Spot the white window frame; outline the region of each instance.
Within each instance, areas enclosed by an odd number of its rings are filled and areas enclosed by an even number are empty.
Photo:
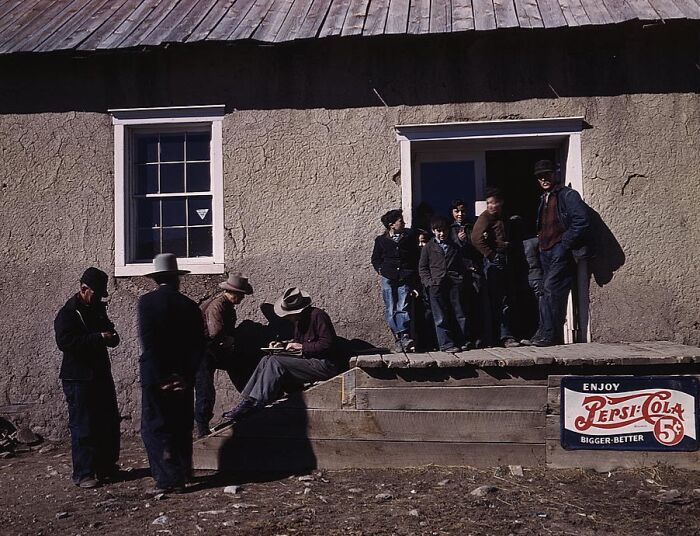
[[[178,258],[178,266],[195,274],[220,274],[225,272],[224,256],[223,144],[222,137],[222,125],[224,114],[224,105],[203,105],[205,106],[110,109],[114,131],[114,170],[115,176],[114,205],[115,253],[115,276],[120,277],[144,275],[152,271],[152,262],[140,263],[128,262],[128,253],[130,249],[128,204],[130,200],[131,185],[129,183],[128,171],[131,164],[128,152],[129,138],[138,127],[155,127],[159,125],[170,128],[177,127],[208,126],[211,130],[210,155],[210,170],[212,201],[212,230],[213,250],[212,257]]]
[[[557,145],[563,149],[561,159],[567,165],[561,170],[563,182],[579,192],[584,200],[581,148],[581,135],[585,124],[584,117],[530,119],[397,125],[395,129],[400,148],[402,200],[402,207],[407,226],[411,224],[415,186],[414,165],[421,157],[422,153],[434,153],[433,147],[437,148],[457,142],[462,142],[465,151],[472,153],[479,150],[506,149],[530,149]],[[578,301],[575,316],[573,302],[570,294],[565,329],[565,342],[590,342],[589,279],[586,261],[580,261],[577,265],[577,287]],[[569,320],[576,316],[580,329],[574,330]]]

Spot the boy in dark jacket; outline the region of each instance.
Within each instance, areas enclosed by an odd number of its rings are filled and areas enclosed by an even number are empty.
[[[78,293],[69,299],[56,316],[54,326],[57,346],[64,353],[59,376],[62,383],[68,406],[73,468],[72,480],[75,484],[84,488],[95,488],[101,479],[110,477],[118,470],[117,463],[120,447],[120,421],[115,390],[107,348],[119,345],[119,337],[107,315],[105,305],[101,300],[107,296],[107,273],[91,266],[82,275]]]
[[[521,345],[512,337],[510,316],[511,310],[512,275],[508,264],[509,232],[510,221],[505,217],[503,210],[503,197],[498,189],[489,189],[486,193],[487,209],[478,217],[472,232],[472,242],[477,249],[484,256],[484,272],[490,305],[491,323],[489,334],[491,339],[496,338],[504,347],[516,347]]]
[[[468,349],[469,335],[469,328],[464,298],[464,287],[466,278],[469,277],[462,261],[459,248],[450,238],[450,224],[446,218],[437,217],[430,221],[434,236],[422,249],[419,264],[419,272],[421,281],[428,293],[440,350],[448,352],[455,352]]]
[[[396,352],[415,351],[415,345],[409,334],[410,326],[410,316],[408,299],[412,289],[413,282],[415,278],[419,252],[416,239],[412,231],[406,228],[401,210],[392,210],[381,216],[381,221],[387,231],[376,237],[371,258],[372,265],[380,276],[382,294],[384,303],[384,313],[385,319],[396,340]]]

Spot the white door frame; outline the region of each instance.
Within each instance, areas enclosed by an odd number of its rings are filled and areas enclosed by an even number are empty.
[[[500,149],[521,149],[555,147],[562,149],[562,181],[579,192],[584,199],[581,152],[581,135],[584,125],[583,116],[546,119],[510,120],[425,124],[396,125],[395,129],[400,148],[402,207],[406,222],[410,226],[414,204],[414,163],[420,160],[419,154],[440,152],[445,143],[459,142],[467,153]],[[588,271],[585,261],[578,264],[577,281],[578,301],[575,316],[571,295],[569,300],[565,330],[565,343],[590,341]],[[578,319],[578,329],[574,327],[573,318]]]

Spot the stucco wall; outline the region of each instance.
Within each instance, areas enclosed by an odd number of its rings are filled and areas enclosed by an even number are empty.
[[[584,115],[589,127],[582,140],[585,197],[606,223],[624,250],[626,262],[603,288],[591,283],[592,337],[600,341],[664,339],[700,345],[698,315],[700,247],[700,143],[700,109],[696,28],[680,25],[671,29],[598,31],[593,41],[590,32],[521,32],[441,38],[345,40],[295,44],[281,48],[195,47],[121,55],[0,58],[3,79],[0,83],[0,314],[3,318],[0,345],[0,404],[34,403],[20,420],[51,437],[65,436],[65,407],[57,376],[60,358],[53,339],[52,321],[58,308],[76,289],[80,272],[91,264],[113,273],[113,135],[107,108],[225,103],[228,111],[224,121],[225,251],[227,269],[248,273],[257,292],[239,308],[239,318],[263,322],[258,305],[275,298],[286,285],[301,284],[331,315],[341,336],[386,344],[389,333],[383,322],[377,278],[367,262],[381,212],[400,205],[399,152],[392,127],[396,124]],[[139,407],[135,302],[152,285],[146,278],[112,278],[110,313],[124,341],[112,354],[121,411],[127,418],[125,430],[137,427]],[[219,276],[186,276],[182,290],[198,301],[216,289]],[[234,390],[220,377],[220,409],[233,401]]]

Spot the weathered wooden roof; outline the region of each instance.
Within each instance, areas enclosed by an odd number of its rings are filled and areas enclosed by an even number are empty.
[[[661,21],[672,19],[700,19],[700,0],[0,0],[0,53],[27,52],[44,52],[58,50],[103,50],[177,43],[250,40],[272,43],[332,36],[441,33],[490,30],[505,28],[548,28],[614,24],[632,20]]]

